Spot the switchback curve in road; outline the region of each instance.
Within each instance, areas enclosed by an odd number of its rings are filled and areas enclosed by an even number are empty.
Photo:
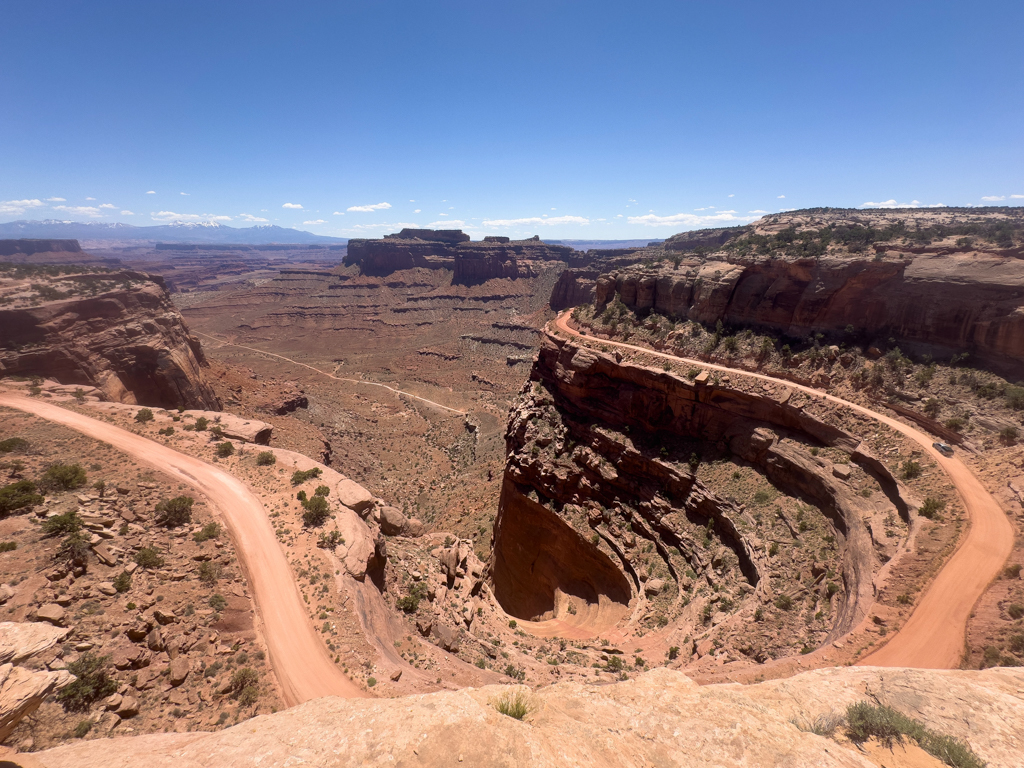
[[[308,369],[327,377],[339,381],[381,387],[397,394],[410,397],[435,407],[454,413],[466,416],[467,412],[458,410],[402,390],[397,389],[381,383],[342,377],[338,377],[307,364],[286,357],[281,355],[256,348],[235,344],[201,332],[193,331],[197,335],[205,337],[222,345],[243,349],[277,358]]]
[[[914,440],[926,451],[947,474],[960,496],[968,515],[970,526],[959,546],[921,597],[906,624],[881,648],[859,661],[859,665],[926,668],[958,668],[963,654],[967,622],[975,604],[1000,571],[1012,551],[1014,534],[1008,518],[994,498],[965,464],[958,459],[943,456],[933,446],[934,439],[929,435],[894,419],[833,395],[779,378],[661,352],[634,345],[602,339],[591,339],[600,344],[633,350],[659,357],[777,384],[844,406],[876,420]],[[554,324],[560,330],[576,338],[588,339],[568,325],[569,311],[555,318]]]
[[[292,571],[280,546],[263,505],[246,484],[228,473],[204,462],[111,424],[22,395],[0,392],[0,405],[11,407],[69,427],[90,437],[103,441],[160,471],[178,478],[206,496],[223,521],[234,543],[239,560],[245,570],[268,648],[270,660],[277,677],[285,703],[290,706],[323,696],[361,697],[366,696],[334,663],[306,611]]]

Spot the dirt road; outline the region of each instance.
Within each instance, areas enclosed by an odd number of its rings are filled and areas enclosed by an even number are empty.
[[[179,478],[207,497],[231,536],[255,601],[258,620],[268,647],[270,660],[282,690],[283,699],[290,706],[323,696],[361,697],[366,695],[333,662],[322,639],[317,633],[305,608],[292,571],[278,542],[264,507],[248,486],[233,476],[202,461],[115,426],[24,395],[0,393],[0,405],[11,407],[69,427],[90,437],[103,441],[162,472]]]
[[[619,342],[590,339],[569,327],[567,311],[553,321],[558,329],[577,338],[609,346],[640,351],[657,357],[685,362],[693,365],[779,384],[838,404],[873,418],[917,442],[947,474],[956,488],[968,513],[970,528],[958,548],[920,599],[906,624],[881,648],[860,661],[860,665],[927,668],[958,668],[964,649],[966,625],[974,605],[1002,568],[1013,548],[1013,530],[1003,510],[974,474],[957,458],[945,457],[932,447],[933,437],[890,417],[818,390],[774,377],[673,355]]]

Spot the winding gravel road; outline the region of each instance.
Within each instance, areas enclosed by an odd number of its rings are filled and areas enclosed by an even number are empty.
[[[945,669],[959,667],[964,649],[967,620],[976,602],[999,573],[1012,550],[1014,537],[1012,526],[998,503],[966,465],[957,458],[945,457],[932,447],[933,437],[890,417],[818,390],[774,377],[656,351],[638,346],[584,336],[569,326],[569,312],[563,312],[554,322],[556,328],[579,339],[641,352],[665,359],[676,360],[704,368],[778,384],[846,407],[877,420],[917,442],[950,477],[967,511],[971,525],[959,546],[919,600],[907,623],[881,648],[859,661],[859,665]]]
[[[334,663],[306,610],[293,573],[280,546],[263,505],[246,484],[228,473],[202,461],[111,424],[23,395],[0,392],[0,404],[64,425],[95,439],[103,441],[162,472],[178,478],[206,496],[229,532],[255,601],[256,611],[285,703],[290,706],[323,696],[362,697],[367,696]]]

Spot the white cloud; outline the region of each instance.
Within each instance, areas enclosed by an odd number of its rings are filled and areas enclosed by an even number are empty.
[[[152,191],[147,191],[146,194],[156,194],[156,192],[151,190]]]
[[[286,203],[282,205],[282,208],[289,209],[301,209],[304,207],[300,204]]]
[[[750,214],[764,215],[769,213],[768,211],[760,210],[752,210],[747,212]]]
[[[911,208],[935,208],[946,207],[943,203],[929,204],[924,204],[919,201],[914,200],[909,203],[902,203],[898,202],[894,199],[880,202],[866,202],[862,204],[861,208],[884,208],[888,209]]]
[[[117,206],[116,206],[112,204],[101,204],[98,208],[105,209],[117,209]]]
[[[252,223],[262,222],[266,222],[269,220],[266,218],[260,217],[246,213],[243,213],[238,216],[244,221]]]
[[[785,199],[786,196],[784,195],[780,195],[776,198],[779,199]]]
[[[410,203],[414,203],[417,202],[413,199],[410,199],[409,201]]]
[[[450,214],[442,213],[437,214],[440,216],[447,216]]]
[[[1024,199],[1024,195],[1018,194],[1011,194],[1010,197],[1012,199]]]
[[[735,194],[729,194],[728,197],[731,198],[735,196]]]
[[[326,220],[319,219],[317,220],[304,221],[302,225],[316,225],[328,223]]]
[[[132,211],[128,210],[122,210],[119,214],[126,216],[131,216],[135,215]]]
[[[86,200],[89,201],[94,201],[97,199],[93,197],[87,197]]]
[[[700,216],[688,213],[682,213],[669,216],[659,216],[652,214],[642,216],[628,217],[629,223],[653,227],[671,227],[698,228],[716,224],[745,223],[755,219],[751,216],[738,216],[733,212],[719,212],[719,213]]]
[[[543,225],[553,225],[568,224],[587,225],[591,222],[587,218],[576,216],[561,216],[557,217],[536,217],[502,220],[496,220],[484,219],[483,224],[487,228]]]
[[[448,229],[461,229],[466,227],[466,222],[461,220],[445,220],[443,221],[438,221],[427,224],[425,228],[436,228],[438,227]]]
[[[623,216],[622,214],[618,214],[617,213],[616,218],[623,218]]]
[[[714,210],[715,206],[708,206],[704,207],[695,209],[693,209],[697,211]]]
[[[1002,201],[1006,199],[1005,194],[1000,196],[983,196],[981,199],[984,201],[991,202]]]
[[[66,202],[66,199],[61,197],[52,197],[45,200],[48,202]]]
[[[183,196],[189,196],[189,193],[182,192],[178,193]]]
[[[553,211],[557,210],[558,209],[553,207],[551,208],[549,209]]]
[[[346,209],[350,212],[373,212],[373,211],[390,209],[392,207],[390,203],[382,202],[382,203],[358,206],[352,206]]]
[[[60,211],[76,215],[81,215],[93,217],[100,217],[104,215],[98,208],[89,206],[54,206],[54,210]]]
[[[419,224],[407,222],[394,222],[390,223],[367,224],[355,225],[347,229],[341,231],[342,234],[360,236],[376,232],[381,232],[390,233],[397,232],[404,228],[422,228]]]
[[[344,216],[345,214],[344,212],[336,211],[331,215],[340,216]]]
[[[224,215],[204,214],[183,214],[167,211],[161,211],[157,212],[151,212],[151,216],[154,221],[165,222],[182,221],[186,222],[213,221],[231,221],[232,217]]]
[[[421,211],[421,209],[416,209],[415,208],[414,213],[420,213]]]
[[[0,201],[0,214],[21,214],[30,209],[40,207],[44,205],[43,201],[36,199],[19,200]]]

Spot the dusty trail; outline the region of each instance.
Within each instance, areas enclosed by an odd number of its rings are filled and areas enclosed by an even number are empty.
[[[932,447],[933,437],[890,417],[821,391],[778,378],[651,350],[643,347],[601,339],[600,344],[638,351],[665,359],[677,360],[705,368],[753,378],[777,384],[847,407],[889,426],[917,442],[949,476],[966,508],[970,522],[966,536],[921,598],[906,624],[881,648],[860,661],[859,665],[942,669],[959,667],[964,648],[966,625],[974,605],[998,574],[1012,551],[1014,535],[1013,530],[1003,510],[970,469],[957,458],[945,457]],[[565,311],[553,322],[559,330],[584,340],[589,340],[568,325],[569,314]]]
[[[88,436],[105,442],[162,472],[179,478],[206,496],[222,519],[233,541],[253,594],[256,610],[285,702],[290,706],[323,696],[361,697],[366,696],[333,662],[306,611],[293,574],[271,526],[265,508],[249,487],[235,477],[202,461],[105,422],[22,395],[0,392],[0,405],[11,407],[69,427]]]
[[[277,358],[308,369],[334,380],[359,384],[381,387],[397,394],[406,396],[459,415],[467,415],[467,412],[458,410],[402,390],[397,389],[384,384],[357,379],[338,377],[307,364],[280,355],[255,348],[231,343],[202,332],[192,331],[197,335],[210,339],[222,345],[243,349]]]

